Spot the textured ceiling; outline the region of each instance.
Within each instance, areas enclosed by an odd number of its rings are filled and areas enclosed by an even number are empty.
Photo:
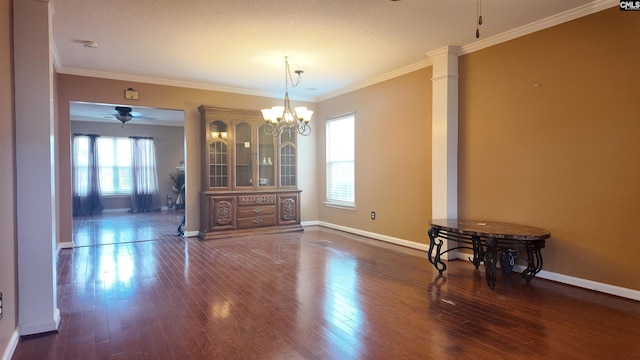
[[[304,69],[301,85],[289,91],[292,99],[318,101],[354,89],[377,79],[424,66],[428,61],[427,53],[449,45],[457,45],[468,51],[492,45],[509,37],[514,37],[619,4],[610,0],[482,0],[480,38],[475,38],[477,7],[477,0],[444,1],[440,0],[316,0],[294,1],[272,0],[238,0],[230,1],[208,0],[52,0],[54,9],[53,22],[54,60],[57,72],[225,91],[281,98],[284,92],[284,57],[288,55],[292,70]],[[85,48],[82,43],[88,40],[98,42],[98,48]]]

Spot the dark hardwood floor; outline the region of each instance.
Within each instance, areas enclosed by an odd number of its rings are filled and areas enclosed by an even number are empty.
[[[106,213],[101,215],[73,217],[73,238],[74,246],[86,246],[154,240],[177,237],[178,229],[184,215],[184,210],[171,210],[167,211],[140,213]]]
[[[156,241],[134,242],[82,247],[62,251],[58,260],[58,304],[62,317],[59,333],[22,338],[12,359],[494,359],[637,359],[640,352],[640,303],[535,278],[528,286],[516,272],[507,277],[499,274],[495,291],[488,288],[483,274],[466,261],[452,261],[442,278],[428,262],[424,253],[331,230],[318,229],[297,233],[207,241],[166,237]]]

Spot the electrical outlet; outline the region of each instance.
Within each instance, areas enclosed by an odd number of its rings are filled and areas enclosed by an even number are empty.
[[[373,210],[371,213],[371,220],[375,220],[376,216],[375,212]]]

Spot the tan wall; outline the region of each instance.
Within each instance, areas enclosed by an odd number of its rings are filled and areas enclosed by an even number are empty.
[[[180,161],[184,161],[184,127],[174,126],[161,126],[139,125],[132,123],[127,123],[123,128],[118,121],[114,119],[113,123],[78,121],[71,121],[71,133],[97,134],[105,136],[121,137],[138,136],[153,137],[156,153],[156,163],[159,193],[161,198],[161,206],[167,206],[166,197],[170,193],[175,200],[176,195],[171,189],[170,174],[175,174]],[[131,207],[130,196],[111,196],[103,199],[105,209],[127,209]]]
[[[640,251],[640,165],[640,117],[640,40],[640,16],[611,9],[464,56],[460,60],[459,217],[509,221],[542,227],[550,231],[552,236],[543,252],[544,270],[632,289],[640,290],[640,268],[637,263],[637,255]]]
[[[324,122],[318,129],[320,137],[318,144],[318,196],[323,201],[326,195],[325,168],[326,159],[325,128],[326,120],[355,111],[356,203],[355,211],[320,206],[320,220],[330,223],[420,243],[428,243],[427,230],[431,212],[431,84],[432,68],[428,67],[357,91],[324,101],[318,105],[317,122]],[[370,219],[370,211],[376,211],[376,221]]]
[[[259,109],[272,106],[282,100],[260,97],[177,87],[59,74],[58,79],[58,115],[60,131],[60,163],[61,183],[66,185],[60,194],[61,202],[60,209],[66,215],[61,220],[61,241],[71,241],[71,196],[69,134],[69,101],[80,101],[106,103],[183,110],[185,114],[185,136],[186,152],[185,164],[187,168],[187,201],[186,208],[187,218],[186,231],[199,231],[199,194],[201,178],[201,148],[200,117],[197,107],[203,105],[241,109]],[[312,132],[311,136],[300,138],[298,150],[300,155],[299,168],[299,187],[302,191],[301,205],[302,221],[317,219],[317,206],[315,196],[315,179],[308,175],[315,173],[315,149],[316,135]],[[139,91],[140,101],[124,100],[124,90],[131,87]],[[313,109],[315,104],[296,101],[292,93],[294,104],[303,104]]]
[[[13,64],[11,4],[11,0],[0,0],[0,170],[0,194],[3,194],[3,201],[0,201],[0,228],[4,231],[0,239],[0,291],[3,295],[3,317],[0,321],[0,355],[5,351],[17,325],[17,286],[16,279],[17,275],[15,213],[16,202],[15,187],[15,166],[14,162],[15,152],[14,125]]]

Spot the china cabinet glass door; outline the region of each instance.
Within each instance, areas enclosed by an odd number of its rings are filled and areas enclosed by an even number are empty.
[[[258,129],[258,159],[259,163],[258,172],[258,186],[260,187],[275,186],[275,163],[276,159],[274,155],[274,142],[275,138],[271,135],[266,134],[264,128],[265,125],[261,125]]]
[[[213,121],[209,123],[209,147],[209,188],[224,188],[228,187],[228,178],[229,172],[228,163],[227,125],[221,121]]]
[[[251,125],[243,122],[235,125],[235,162],[236,166],[235,179],[235,183],[236,187],[248,187],[253,185],[253,154]]]
[[[280,155],[280,186],[285,187],[289,186],[293,187],[297,186],[296,181],[296,135],[297,134],[285,131],[280,135]]]

